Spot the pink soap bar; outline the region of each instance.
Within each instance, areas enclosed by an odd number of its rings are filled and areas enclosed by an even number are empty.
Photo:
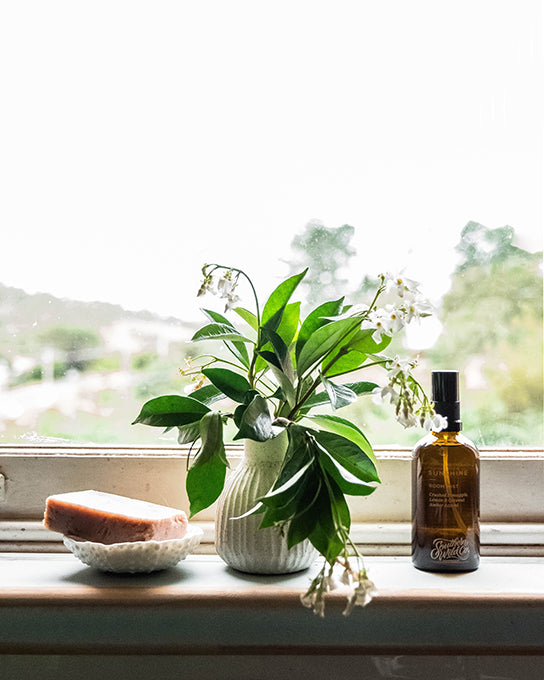
[[[188,531],[188,518],[184,511],[140,500],[93,490],[86,490],[53,495],[47,498],[44,519],[44,526],[53,531],[90,541],[106,544],[152,540],[163,540],[183,537]]]

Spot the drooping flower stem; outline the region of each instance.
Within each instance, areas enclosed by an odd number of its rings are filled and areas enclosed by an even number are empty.
[[[255,304],[258,327],[260,328],[261,321],[260,314],[260,307],[258,297],[255,288],[251,279],[242,269],[227,266],[215,263],[205,265],[204,270],[207,275],[211,275],[215,271],[219,269],[224,270],[228,272],[236,272],[238,276],[241,275],[246,279],[250,286],[254,299]],[[211,271],[207,270],[211,267]]]

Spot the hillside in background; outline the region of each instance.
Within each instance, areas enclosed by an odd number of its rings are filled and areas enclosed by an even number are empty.
[[[84,302],[63,298],[59,298],[47,293],[40,293],[30,294],[19,288],[11,287],[0,283],[0,330],[12,325],[20,330],[29,329],[38,325],[44,328],[54,325],[66,325],[97,328],[114,322],[121,318],[145,321],[159,321],[165,323],[180,323],[174,317],[164,318],[145,310],[139,311],[128,311],[119,305],[102,302]]]
[[[138,311],[129,311],[118,305],[102,302],[84,302],[58,297],[45,293],[30,294],[19,288],[10,287],[0,283],[0,358],[10,362],[19,354],[26,356],[39,356],[49,339],[53,339],[53,345],[60,343],[54,341],[56,331],[62,333],[60,329],[75,334],[78,329],[82,338],[84,333],[100,335],[105,331],[121,324],[128,328],[132,326],[135,333],[141,336],[166,335],[174,337],[178,335],[182,341],[191,333],[191,327],[172,317],[162,317],[146,310]],[[105,339],[99,337],[97,344]]]
[[[182,391],[186,381],[179,376],[178,367],[183,366],[186,356],[186,342],[194,332],[194,327],[172,317],[165,318],[148,311],[127,311],[118,305],[100,302],[83,302],[59,298],[46,293],[28,294],[23,290],[0,284],[0,436],[9,442],[32,432],[42,436],[90,442],[127,442],[154,441],[155,434],[140,432],[130,425],[137,414],[141,400],[165,391]]]

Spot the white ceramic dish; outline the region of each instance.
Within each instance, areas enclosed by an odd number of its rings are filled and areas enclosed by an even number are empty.
[[[203,531],[199,528],[189,526],[188,532],[183,538],[158,541],[154,540],[111,544],[107,545],[83,540],[73,536],[64,536],[63,540],[66,547],[83,563],[102,571],[120,573],[147,573],[168,568],[173,566],[196,550],[200,542]]]

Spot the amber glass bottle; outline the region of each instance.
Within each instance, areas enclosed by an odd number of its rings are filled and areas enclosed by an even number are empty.
[[[438,433],[432,432],[417,444],[412,454],[412,561],[415,567],[429,571],[472,571],[479,567],[479,455],[475,446],[459,433],[461,429],[458,377],[458,371],[435,371],[432,375],[432,392],[436,412],[448,419],[448,426]]]

